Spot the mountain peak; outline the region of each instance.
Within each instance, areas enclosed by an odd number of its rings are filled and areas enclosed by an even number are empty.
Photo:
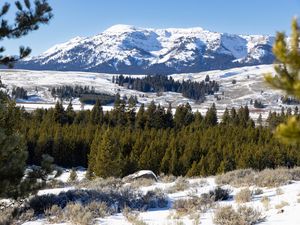
[[[118,24],[109,28],[102,33],[91,37],[83,38],[76,37],[67,42],[56,45],[37,57],[29,58],[20,62],[17,67],[22,69],[71,70],[111,73],[138,74],[164,74],[196,72],[219,69],[227,69],[240,66],[246,66],[273,63],[274,57],[272,53],[272,45],[275,39],[269,36],[257,35],[241,35],[213,32],[204,29],[200,27],[188,28],[175,28],[159,29],[143,28],[122,24]]]
[[[135,26],[123,24],[116,24],[118,25],[114,25],[105,30],[104,33],[120,33],[131,32],[137,30],[137,28]]]

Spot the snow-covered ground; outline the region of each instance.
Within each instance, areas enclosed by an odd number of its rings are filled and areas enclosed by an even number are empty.
[[[183,97],[180,93],[168,92],[163,93],[159,96],[155,93],[145,93],[125,88],[112,83],[112,77],[117,75],[109,74],[78,72],[37,71],[17,70],[0,70],[0,75],[3,83],[7,85],[10,90],[15,86],[22,87],[26,89],[31,97],[27,101],[21,100],[17,100],[17,104],[24,107],[28,110],[33,110],[37,108],[46,108],[53,107],[56,101],[51,95],[49,88],[65,85],[76,86],[74,85],[89,86],[93,86],[99,92],[113,94],[120,93],[121,96],[127,96],[136,95],[140,103],[148,104],[152,101],[167,107],[170,102],[173,107],[189,102],[195,110],[205,113],[212,103],[217,104],[218,114],[222,115],[224,108],[238,107],[247,105],[250,109],[251,115],[255,120],[261,112],[265,119],[270,111],[280,111],[282,106],[287,107],[289,106],[281,104],[280,98],[284,94],[277,90],[272,89],[265,83],[263,75],[269,72],[273,72],[273,65],[262,65],[260,66],[244,67],[225,70],[219,70],[187,74],[178,74],[170,75],[176,80],[189,79],[193,81],[201,81],[205,79],[206,75],[209,75],[211,80],[215,80],[221,85],[219,93],[215,94],[219,96],[219,101],[213,96],[207,96],[207,100],[203,103],[199,104],[192,100]],[[73,99],[74,110],[91,109],[92,105],[82,105],[78,99]],[[250,103],[250,99],[262,101],[266,106],[264,109],[255,109]],[[113,106],[105,106],[103,110],[110,110]],[[130,75],[133,77],[140,77],[143,75]],[[236,80],[236,84],[232,84],[232,80]],[[292,109],[296,105],[291,105]],[[65,102],[65,107],[68,103],[69,102]]]
[[[230,205],[235,208],[240,205],[244,205],[252,207],[262,212],[262,215],[265,216],[265,221],[259,224],[264,225],[300,225],[300,218],[298,214],[300,209],[300,181],[294,181],[289,184],[275,188],[261,188],[263,193],[254,195],[253,196],[250,202],[238,204],[234,199],[236,194],[243,188],[235,188],[229,185],[224,186],[232,190],[231,196],[233,197],[228,200],[218,202],[219,206],[225,206]],[[154,209],[139,213],[139,218],[143,220],[146,224],[153,225],[157,225],[166,224],[164,225],[179,224],[195,224],[195,222],[187,216],[175,219],[171,216],[177,213],[170,207],[161,209]],[[207,193],[216,187],[215,177],[209,177],[207,178],[199,178],[187,179],[190,185],[188,189],[170,194],[167,194],[171,205],[175,200],[188,198],[192,195],[199,196],[203,193]],[[111,225],[130,224],[121,212],[104,218],[99,218],[96,220],[96,224]],[[165,183],[160,181],[150,186],[139,188],[144,192],[158,188],[162,190],[166,190],[175,184],[175,182]],[[207,212],[200,215],[200,225],[213,225],[214,209],[209,209]],[[68,188],[43,190],[38,194],[52,193],[57,194],[61,191],[65,191],[75,187],[66,187]],[[41,218],[40,220],[25,223],[22,225],[35,225],[50,224]],[[267,197],[270,199],[269,206],[265,207],[261,201],[262,197]],[[66,181],[70,171],[66,171],[59,179],[62,181]],[[279,210],[276,206],[284,201],[287,204]],[[84,171],[79,171],[78,178],[82,179],[84,175]],[[251,186],[249,190],[254,190],[259,187]],[[66,223],[62,223],[58,225],[66,225]]]

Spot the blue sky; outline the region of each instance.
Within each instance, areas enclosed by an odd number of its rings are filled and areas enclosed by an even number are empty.
[[[19,40],[2,41],[1,45],[5,45],[7,50],[6,53],[16,53],[19,45],[30,46],[33,50],[32,55],[36,55],[46,50],[55,44],[64,42],[76,36],[90,36],[100,33],[109,27],[116,24],[128,24],[143,27],[158,28],[179,27],[195,27],[199,26],[212,31],[224,32],[240,34],[265,34],[274,35],[276,31],[290,31],[290,23],[293,16],[300,15],[300,0],[48,0],[53,8],[54,17],[50,24],[42,27],[38,30]],[[15,2],[11,0],[6,0],[8,2]],[[1,0],[0,5],[5,1]]]

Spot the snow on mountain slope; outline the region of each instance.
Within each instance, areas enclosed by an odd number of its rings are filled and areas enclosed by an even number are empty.
[[[17,68],[27,69],[81,71],[135,74],[166,74],[190,72],[195,72],[218,69],[224,69],[248,65],[269,64],[273,62],[274,58],[271,51],[274,38],[270,36],[254,35],[238,35],[223,33],[212,32],[201,28],[193,28],[177,29],[173,28],[165,29],[152,29],[142,28],[126,25],[116,25],[109,28],[100,34],[86,38],[76,37],[65,43],[56,45],[40,55],[35,57],[28,58],[17,65]]]

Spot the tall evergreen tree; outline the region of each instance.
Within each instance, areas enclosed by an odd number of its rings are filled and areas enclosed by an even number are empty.
[[[91,111],[90,118],[90,122],[94,124],[102,124],[104,116],[103,112],[103,108],[102,107],[99,99],[97,99],[96,102]]]
[[[292,22],[292,31],[290,39],[290,45],[289,47],[284,33],[281,32],[277,33],[276,39],[273,48],[273,52],[276,58],[277,63],[274,67],[276,75],[269,74],[265,76],[267,82],[276,88],[283,90],[287,92],[287,94],[295,96],[299,101],[300,97],[300,53],[299,47],[300,41],[300,30],[296,18]],[[290,143],[300,143],[300,123],[299,119],[295,116],[290,116],[287,122],[278,126],[276,130],[276,134],[282,141]]]
[[[112,176],[117,177],[121,176],[120,166],[119,168],[120,162],[120,155],[118,150],[114,144],[112,138],[112,133],[108,128],[104,134],[101,141],[100,145],[93,146],[96,148],[97,154],[95,159],[95,163],[94,168],[95,175],[105,178]]]
[[[27,157],[27,153],[24,141],[17,133],[9,135],[5,133],[5,129],[0,128],[0,178],[1,176],[0,183],[0,197],[16,197],[19,195],[19,191],[21,180],[24,176],[25,164]]]
[[[214,126],[218,124],[218,121],[216,107],[214,103],[213,104],[208,110],[204,119],[205,126]]]

